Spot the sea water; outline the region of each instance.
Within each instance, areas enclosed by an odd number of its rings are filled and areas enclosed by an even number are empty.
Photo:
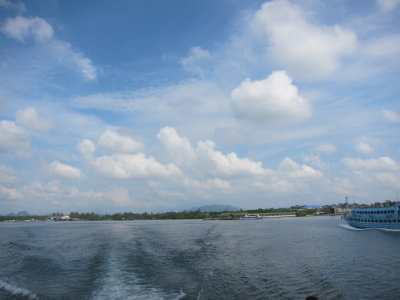
[[[356,230],[343,224],[339,217],[324,217],[268,219],[249,221],[204,221],[200,220],[95,222],[44,222],[0,223],[0,299],[302,299],[313,294],[321,299],[400,299],[400,231]]]

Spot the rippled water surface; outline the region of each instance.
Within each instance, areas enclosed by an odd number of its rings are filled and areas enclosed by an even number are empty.
[[[204,221],[198,220],[176,221],[77,222],[29,223],[0,223],[0,299],[303,299],[309,295],[315,295],[322,299],[400,299],[400,231],[354,230],[343,225],[338,217],[299,218],[271,219],[255,221]]]

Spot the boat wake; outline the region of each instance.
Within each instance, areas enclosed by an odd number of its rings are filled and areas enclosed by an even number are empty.
[[[383,231],[394,232],[400,232],[400,229],[396,229],[384,228],[376,228]]]
[[[12,296],[25,297],[28,299],[33,299],[31,300],[38,299],[39,299],[35,294],[28,290],[6,281],[0,280],[0,289],[12,295]]]
[[[99,285],[98,289],[93,292],[91,299],[99,300],[104,299],[153,300],[165,300],[163,299],[177,300],[185,298],[186,294],[181,290],[178,292],[166,292],[159,288],[153,287],[137,277],[133,270],[126,269],[125,265],[124,258],[119,256],[117,249],[111,249],[106,263],[107,267],[106,273],[102,277],[98,283]]]
[[[364,231],[374,229],[372,228],[357,228],[352,226],[348,224],[339,224],[339,226],[350,230],[359,231]]]

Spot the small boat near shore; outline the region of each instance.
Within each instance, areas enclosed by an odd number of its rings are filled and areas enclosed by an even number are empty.
[[[394,203],[392,206],[375,208],[356,208],[351,211],[351,214],[345,215],[342,218],[351,226],[359,228],[373,228],[396,229],[400,229],[400,203]]]
[[[263,218],[259,215],[258,214],[254,215],[250,215],[246,214],[246,215],[240,217],[240,220],[258,220]]]

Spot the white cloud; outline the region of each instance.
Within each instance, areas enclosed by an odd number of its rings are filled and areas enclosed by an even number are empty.
[[[391,158],[389,157],[379,157],[381,158],[373,159],[365,159],[365,160],[358,158],[344,158],[342,161],[345,165],[353,169],[359,170],[382,171],[399,171],[400,169],[400,164]]]
[[[181,175],[180,169],[173,164],[162,165],[153,157],[147,157],[142,153],[137,154],[114,154],[109,156],[93,157],[89,162],[90,166],[97,172],[108,177],[124,179],[133,178],[137,179],[144,178],[158,177],[177,176]]]
[[[377,144],[379,144],[379,141],[373,138],[372,138],[364,136],[360,138],[359,138],[354,147],[358,152],[365,154],[370,154],[374,152],[375,151],[372,145]]]
[[[1,27],[1,31],[6,35],[21,42],[25,42],[31,39],[40,44],[48,50],[50,55],[54,56],[53,59],[58,61],[66,67],[70,67],[72,66],[88,80],[94,80],[97,76],[97,70],[90,59],[84,56],[81,52],[75,51],[69,43],[55,39],[53,27],[44,19],[37,17],[26,17],[18,16],[14,18],[8,18]]]
[[[4,7],[5,8],[14,10],[18,12],[19,13],[23,13],[27,11],[26,6],[22,3],[14,3],[8,0],[0,0],[0,7]]]
[[[341,67],[341,59],[352,54],[355,51],[357,43],[356,36],[352,31],[344,29],[338,25],[332,26],[320,26],[309,23],[304,12],[300,7],[285,0],[275,0],[263,4],[261,9],[256,13],[252,24],[255,31],[265,33],[269,42],[268,53],[271,57],[273,61],[277,61],[289,71],[295,78],[310,79],[321,78],[334,72]]]
[[[190,49],[190,52],[188,56],[181,59],[181,63],[185,69],[191,72],[202,75],[204,72],[203,68],[201,66],[202,63],[211,59],[211,56],[209,52],[199,47],[194,47]]]
[[[161,143],[164,147],[165,155],[170,159],[179,166],[192,165],[196,159],[196,154],[189,140],[185,137],[179,136],[175,129],[170,127],[164,127],[158,132],[157,138]]]
[[[400,122],[400,114],[397,113],[397,112],[385,109],[383,109],[382,112],[383,116],[388,120],[394,122]]]
[[[39,116],[34,108],[30,107],[22,110],[18,110],[16,116],[16,122],[24,127],[38,131],[45,132],[49,132],[52,128],[52,123],[49,121]]]
[[[67,62],[71,66],[83,75],[86,79],[91,80],[96,80],[98,71],[96,67],[95,67],[90,59],[86,57],[81,53],[73,49],[73,48],[69,43],[62,41],[54,39],[49,45],[49,49],[56,55],[58,56],[59,60],[63,63]]]
[[[25,156],[29,154],[30,150],[30,144],[28,135],[25,129],[17,125],[13,121],[2,120],[0,123],[0,152],[9,152],[14,153],[18,156]]]
[[[252,161],[247,158],[239,158],[236,153],[232,152],[225,155],[221,152],[214,150],[215,144],[211,141],[198,141],[197,148],[193,148],[189,141],[184,137],[180,137],[174,128],[166,127],[161,129],[157,137],[163,146],[169,159],[180,167],[186,168],[201,175],[229,177],[246,176],[261,176],[271,172],[263,168],[261,163]]]
[[[78,144],[77,148],[85,158],[90,167],[91,167],[97,172],[107,177],[123,179],[134,178],[138,179],[143,178],[158,177],[177,176],[181,174],[181,170],[173,164],[164,165],[156,161],[155,157],[146,157],[144,153],[130,154],[118,153],[106,156],[97,157],[93,156],[96,149],[94,143],[89,140],[85,140]]]
[[[93,142],[89,140],[85,139],[76,146],[77,150],[86,158],[90,158],[94,153],[96,150],[96,148]]]
[[[297,123],[311,116],[311,106],[309,102],[298,94],[298,90],[296,86],[292,84],[290,77],[283,71],[274,71],[270,76],[263,80],[257,81],[251,81],[249,78],[244,81],[235,89],[231,92],[232,104],[237,116],[268,125]]]
[[[26,17],[18,16],[14,18],[7,18],[1,29],[2,32],[10,37],[22,42],[24,42],[30,38],[33,38],[36,42],[43,43],[48,41],[52,39],[54,34],[52,26],[48,22],[41,18],[37,17]]]
[[[394,9],[400,4],[400,0],[377,0],[377,4],[380,10],[384,12],[388,12]]]
[[[318,152],[329,153],[333,153],[337,150],[335,146],[331,144],[323,144],[316,146],[314,149],[314,151]]]
[[[317,167],[318,168],[323,169],[327,168],[328,164],[322,161],[319,153],[315,154],[305,155],[302,157],[304,161],[313,165]]]
[[[354,148],[359,152],[365,154],[370,154],[374,152],[374,148],[373,150],[372,146],[365,142],[358,142],[355,146]]]
[[[76,179],[80,179],[84,178],[84,176],[80,169],[71,166],[66,164],[64,164],[58,161],[53,161],[50,165],[50,169],[51,173],[55,175],[63,178]]]
[[[341,161],[352,170],[354,176],[352,181],[358,183],[359,189],[363,191],[366,190],[370,190],[370,193],[376,193],[376,189],[381,185],[389,187],[400,188],[400,163],[389,157],[378,157],[380,158],[373,159],[345,158]],[[384,194],[392,198],[391,189],[380,190],[380,194]]]
[[[129,136],[125,136],[120,134],[114,129],[107,129],[99,138],[97,142],[99,146],[104,147],[103,148],[112,152],[127,153],[133,153],[140,152],[143,148],[143,144],[137,141]]]
[[[302,179],[314,179],[320,177],[322,177],[322,173],[306,165],[301,165],[291,159],[287,157],[287,158],[283,159],[279,166],[278,171],[281,175],[283,178]]]

